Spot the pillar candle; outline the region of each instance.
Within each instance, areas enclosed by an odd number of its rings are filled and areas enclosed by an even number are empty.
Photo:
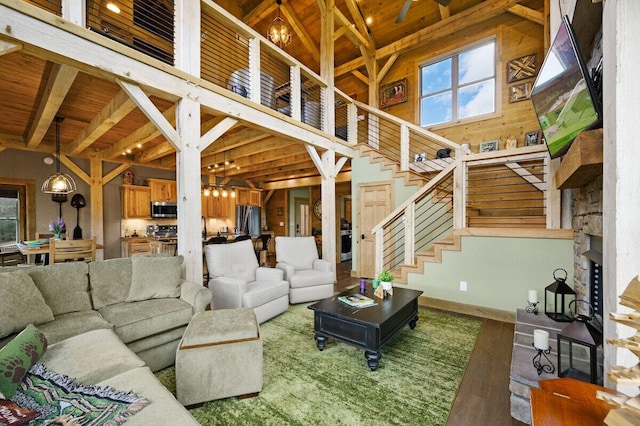
[[[544,330],[543,330],[538,329],[534,330],[534,347],[538,349],[543,350],[545,351],[549,349],[549,334],[548,332]]]
[[[536,303],[538,302],[537,297],[537,290],[529,290],[528,293],[528,301],[531,303]]]

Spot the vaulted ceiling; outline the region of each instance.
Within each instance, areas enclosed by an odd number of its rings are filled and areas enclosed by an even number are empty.
[[[85,73],[67,65],[60,65],[4,44],[0,35],[0,131],[0,149],[11,148],[53,153],[55,144],[54,116],[64,117],[60,131],[62,153],[71,157],[97,157],[112,161],[171,169],[175,167],[174,151],[163,136],[116,83]],[[544,0],[451,0],[448,6],[443,6],[434,0],[411,0],[402,22],[395,23],[408,0],[336,0],[335,29],[335,62],[336,76],[355,75],[362,81],[367,72],[362,52],[370,52],[382,65],[390,55],[401,56],[404,52],[431,40],[450,35],[459,29],[503,13],[511,13],[530,19],[541,19]],[[318,172],[301,142],[257,130],[250,126],[235,126],[202,153],[203,174],[210,173],[207,168],[225,158],[234,160],[235,167],[225,171],[226,177],[245,180],[259,186],[266,183],[317,176]],[[227,10],[263,35],[278,13],[293,29],[293,40],[284,50],[317,73],[320,63],[320,0],[282,0],[279,10],[275,0],[229,0]],[[151,96],[151,100],[170,122],[175,123],[175,108],[170,101]],[[202,115],[203,133],[225,118],[208,112]]]

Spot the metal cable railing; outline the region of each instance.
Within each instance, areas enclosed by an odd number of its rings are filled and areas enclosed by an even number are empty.
[[[432,246],[434,242],[447,236],[453,229],[453,174],[450,174],[444,181],[433,189],[427,196],[416,203],[415,214],[415,252],[419,253],[427,250]]]
[[[86,24],[89,29],[125,45],[169,64],[174,64],[174,9],[172,0],[168,0],[164,2],[156,2],[149,0],[139,0],[132,3],[102,1],[104,0],[86,0]]]

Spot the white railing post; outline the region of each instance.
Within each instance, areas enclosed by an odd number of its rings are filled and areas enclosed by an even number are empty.
[[[302,114],[302,94],[301,85],[300,66],[296,65],[292,65],[290,68],[290,95],[291,117],[297,120],[301,120]]]
[[[347,111],[348,123],[347,138],[349,143],[355,145],[358,143],[358,110],[356,105],[352,102],[348,104]]]
[[[375,277],[383,270],[383,253],[384,249],[383,245],[383,241],[384,228],[377,229],[374,234],[375,236]]]
[[[416,203],[412,201],[406,208],[404,218],[405,216],[404,233],[405,254],[404,263],[407,265],[413,265],[415,256],[415,213]]]
[[[400,125],[400,170],[405,171],[409,170],[409,166],[410,144],[410,138],[409,127],[404,123]]]
[[[454,229],[461,229],[466,227],[466,201],[467,175],[468,166],[466,161],[463,158],[458,164],[454,171],[453,212],[454,210]]]
[[[260,40],[257,38],[251,38],[249,41],[249,80],[250,94],[249,98],[256,103],[261,103],[261,79],[260,70],[261,66],[260,59]]]

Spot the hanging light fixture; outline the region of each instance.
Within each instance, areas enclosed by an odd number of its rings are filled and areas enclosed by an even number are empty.
[[[290,31],[283,19],[280,16],[280,7],[282,3],[281,0],[276,0],[277,5],[278,9],[278,13],[274,20],[269,26],[267,30],[267,38],[273,42],[281,47],[286,46],[291,43],[292,36]]]
[[[55,121],[56,125],[55,130],[56,156],[56,173],[50,176],[43,184],[41,189],[43,193],[57,194],[59,195],[73,193],[76,189],[76,184],[71,176],[60,173],[60,123],[64,119],[61,117],[55,117]]]

